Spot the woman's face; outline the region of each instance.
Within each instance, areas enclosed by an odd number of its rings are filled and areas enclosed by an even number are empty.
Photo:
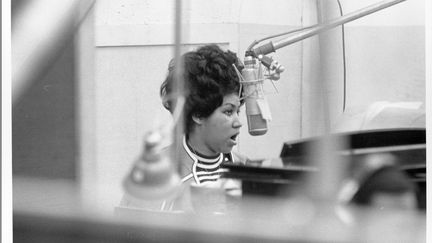
[[[239,119],[240,100],[238,94],[229,94],[224,97],[222,105],[217,108],[210,116],[201,120],[201,123],[198,129],[202,147],[200,147],[201,152],[210,155],[221,153],[226,153],[231,152],[232,148],[237,144],[237,140],[242,124]]]

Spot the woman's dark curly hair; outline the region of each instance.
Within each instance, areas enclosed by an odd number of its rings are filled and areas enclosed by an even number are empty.
[[[239,93],[240,85],[239,78],[233,65],[233,63],[240,72],[243,67],[236,54],[230,51],[224,51],[216,45],[212,44],[201,47],[195,51],[190,51],[181,56],[184,66],[183,79],[184,77],[185,103],[184,109],[185,123],[185,133],[187,134],[191,131],[193,124],[192,116],[195,116],[204,118],[208,117],[222,104],[224,95],[235,93]],[[172,113],[174,110],[173,100],[175,99],[173,92],[173,87],[175,80],[175,69],[174,62],[172,59],[169,66],[169,72],[165,80],[160,87],[160,94],[162,98],[164,107]]]

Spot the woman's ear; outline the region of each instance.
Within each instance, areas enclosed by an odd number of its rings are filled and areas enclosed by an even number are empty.
[[[192,115],[192,118],[195,123],[199,125],[201,125],[203,121],[203,118],[201,116],[194,114],[196,115]]]

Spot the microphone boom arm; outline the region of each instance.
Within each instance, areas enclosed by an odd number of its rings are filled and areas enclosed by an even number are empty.
[[[253,52],[245,55],[251,54],[256,57],[260,55],[265,55],[274,52],[278,49],[310,37],[314,35],[318,34],[322,32],[357,19],[376,12],[407,0],[392,0],[390,1],[383,1],[369,6],[359,10],[342,16],[336,19],[330,21],[305,30],[299,33],[294,34],[291,36],[281,40],[274,43],[272,41],[259,47],[255,48],[250,51]]]

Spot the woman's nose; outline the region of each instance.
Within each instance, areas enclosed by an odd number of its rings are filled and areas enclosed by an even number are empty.
[[[233,126],[234,128],[238,128],[242,127],[243,124],[242,123],[240,120],[238,113],[237,116],[236,114],[233,122]]]

